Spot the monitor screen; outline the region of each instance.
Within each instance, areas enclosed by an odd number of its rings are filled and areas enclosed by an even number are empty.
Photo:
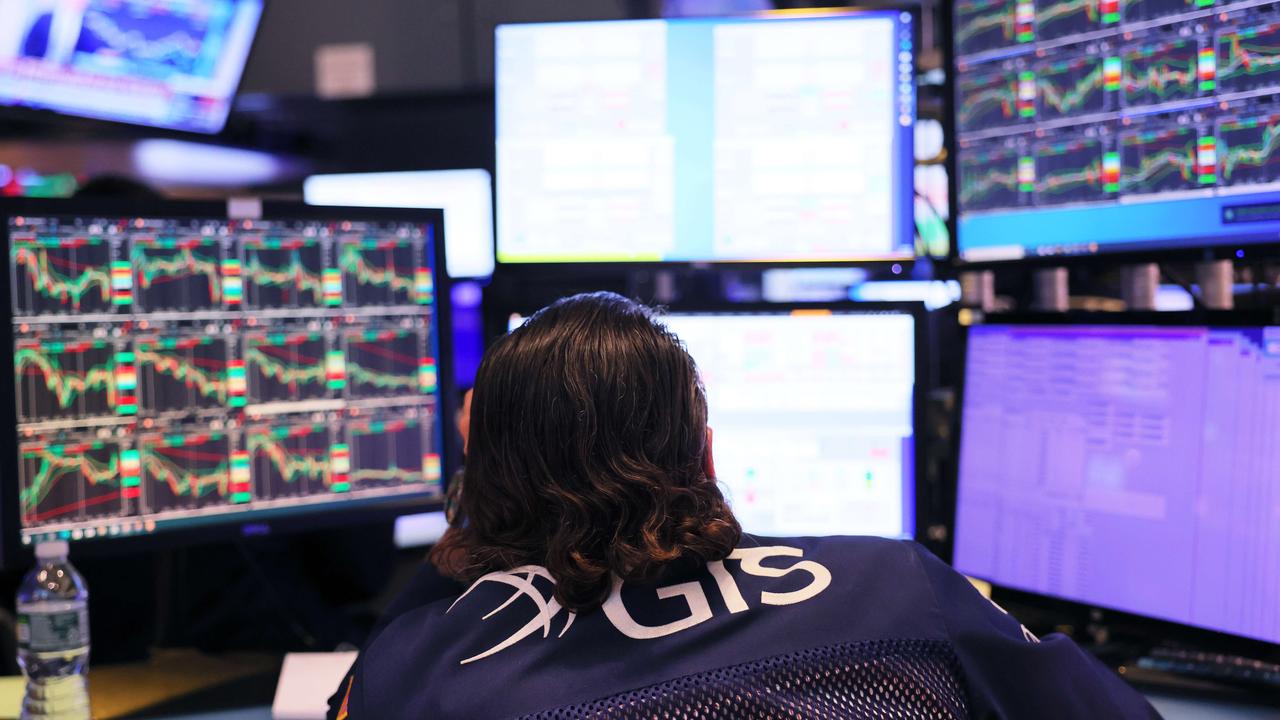
[[[204,133],[216,133],[223,128],[244,68],[263,8],[262,0],[0,0],[0,104],[51,110],[67,114]]]
[[[158,213],[144,217],[59,212],[46,203],[38,214],[0,213],[8,239],[17,459],[14,487],[23,544],[55,536],[71,540],[110,538],[226,524],[366,509],[440,495],[442,433],[435,259],[436,214],[400,214],[398,220],[372,219],[348,208],[334,215],[271,213],[257,221]]]
[[[1104,0],[1078,3],[1023,0],[960,0],[954,4],[955,22],[959,255],[969,261],[992,261],[1034,256],[1275,243],[1280,231],[1280,108],[1272,100],[1280,85],[1280,3],[1235,1]]]
[[[1049,326],[974,326],[970,331],[963,406],[954,560],[957,570],[1007,587],[1274,643],[1280,641],[1280,618],[1274,601],[1280,592],[1280,490],[1276,482],[1280,426],[1280,327],[1251,328],[1087,325]]]
[[[896,11],[816,12],[744,17],[514,25],[499,26],[496,39],[498,261],[506,263],[606,262],[822,261],[899,260],[914,257],[913,224],[914,24],[910,13]]]
[[[662,320],[682,340],[697,363],[707,391],[717,477],[745,531],[770,536],[867,535],[908,538],[915,533],[914,410],[917,340],[914,316],[906,312],[765,313],[670,314]]]
[[[445,211],[445,246],[447,272],[453,278],[490,277],[494,267],[492,184],[489,172],[482,169],[449,170],[319,175],[308,177],[304,184],[304,197],[307,204],[380,207],[441,208]]]

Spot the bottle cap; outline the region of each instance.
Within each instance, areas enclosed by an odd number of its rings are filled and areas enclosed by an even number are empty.
[[[44,541],[35,547],[35,555],[38,560],[48,560],[68,557],[69,547],[67,541],[63,540]]]

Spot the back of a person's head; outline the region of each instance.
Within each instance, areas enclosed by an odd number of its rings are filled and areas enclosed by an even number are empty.
[[[652,580],[671,562],[721,560],[737,545],[741,531],[713,478],[706,472],[708,452],[706,398],[693,361],[676,337],[655,321],[649,309],[612,293],[590,293],[563,299],[536,313],[523,325],[495,343],[482,362],[475,381],[459,526],[448,532],[431,557],[445,572],[463,579],[528,564],[545,566],[557,581],[556,598],[571,610],[592,610],[608,597],[614,575],[626,580]]]

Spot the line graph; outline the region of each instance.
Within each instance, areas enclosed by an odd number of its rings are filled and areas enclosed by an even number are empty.
[[[229,439],[223,432],[143,436],[140,442],[140,461],[145,482],[148,509],[152,512],[192,509],[226,503],[229,499],[231,480]]]
[[[1222,88],[1228,91],[1244,91],[1280,85],[1280,23],[1273,23],[1221,33],[1217,43],[1217,76]]]
[[[349,481],[353,489],[361,489],[421,483],[435,483],[437,491],[440,477],[438,455],[430,451],[423,432],[428,429],[419,418],[408,417],[348,421],[347,428],[350,457],[350,470]]]
[[[1120,171],[1118,158],[1112,153],[1105,152],[1098,140],[1091,138],[1085,138],[1040,146],[1036,152],[1036,203],[1042,205],[1103,200],[1118,189]]]
[[[325,306],[323,249],[318,241],[304,238],[274,238],[249,238],[244,241],[246,290],[247,306],[256,309],[297,308],[314,308]]]
[[[24,444],[20,448],[20,471],[21,483],[19,501],[23,525],[29,527],[54,522],[79,521],[127,515],[130,509],[129,500],[138,498],[139,492],[136,482],[129,484],[120,471],[119,452],[115,444],[95,440],[86,442],[51,444],[40,442]]]
[[[137,303],[146,311],[176,311],[215,310],[221,307],[223,299],[219,242],[212,238],[135,238],[131,256],[136,282]]]
[[[1123,21],[1128,22],[1135,22],[1145,20],[1153,20],[1202,8],[1209,7],[1215,4],[1215,0],[1123,0]]]
[[[1003,71],[986,74],[962,75],[959,79],[959,98],[958,123],[961,131],[973,131],[1012,124],[1020,120],[1019,101],[1020,82],[1017,71]]]
[[[208,336],[184,336],[180,337],[152,337],[139,339],[134,345],[141,386],[141,398],[143,406],[153,412],[184,412],[194,409],[209,409],[235,405],[236,400],[243,404],[243,392],[238,396],[232,391],[229,373],[230,363],[227,340]]]
[[[371,329],[346,335],[347,357],[345,367],[350,395],[354,397],[393,396],[435,391],[434,382],[428,387],[424,386],[421,376],[423,364],[430,362],[434,375],[434,363],[425,355],[425,345],[418,330],[396,329]]]
[[[417,281],[421,244],[409,240],[391,239],[348,239],[341,242],[339,260],[346,303],[363,306],[393,306],[431,303],[431,296],[421,295]]]
[[[84,33],[76,48],[83,52],[100,52],[107,49],[114,56],[135,63],[154,67],[147,75],[161,77],[172,71],[191,73],[196,69],[205,33],[191,22],[194,18],[175,12],[105,12],[101,9],[90,7],[85,12],[83,18]],[[86,47],[85,42],[94,43]]]
[[[1121,139],[1122,157],[1122,190],[1127,193],[1135,194],[1194,189],[1205,183],[1199,172],[1198,156],[1200,139],[1194,129],[1182,127],[1126,135]],[[1213,182],[1212,173],[1206,182]]]
[[[1016,4],[1015,0],[961,0],[955,5],[956,21],[956,49],[958,54],[969,54],[1007,46],[1019,41],[1025,41],[1030,39],[1019,40],[1017,32]]]
[[[1049,119],[1100,112],[1107,109],[1107,95],[1105,88],[1104,73],[1106,58],[1094,56],[1080,56],[1044,65],[1036,70],[1037,89],[1041,100],[1042,118]]]
[[[100,238],[80,237],[40,237],[32,236],[14,236],[11,246],[11,263],[15,270],[13,297],[15,311],[22,315],[108,312],[116,305],[126,304],[130,297],[113,294],[112,273],[114,267],[111,244]]]
[[[1127,106],[1139,106],[1195,97],[1199,94],[1199,84],[1197,75],[1199,46],[1195,40],[1178,39],[1152,43],[1129,49],[1123,56],[1123,95]]]
[[[967,210],[979,210],[1017,206],[1021,200],[1019,169],[1020,153],[1015,149],[1000,147],[988,149],[967,149],[960,156],[959,180],[960,204]]]
[[[327,397],[331,396],[330,376],[325,336],[319,332],[295,332],[291,333],[259,333],[245,335],[244,351],[248,380],[248,396],[251,402],[293,402]]]
[[[290,497],[300,497],[330,492],[330,427],[322,423],[252,427],[247,431],[247,446],[251,461],[252,473],[259,497],[275,499]]]
[[[1058,0],[1057,2],[1037,3],[1036,12],[1036,35],[1038,40],[1047,40],[1094,31],[1102,27],[1104,18],[1101,5],[1107,0]],[[1118,16],[1109,16],[1110,23],[1118,20]]]
[[[1219,124],[1218,137],[1221,143],[1219,159],[1221,181],[1227,185],[1238,185],[1279,182],[1280,176],[1280,113],[1223,121]]]
[[[29,422],[56,419],[101,417],[136,412],[136,403],[119,381],[127,381],[126,367],[116,367],[119,358],[113,343],[101,340],[68,339],[64,341],[43,341],[22,340],[15,344],[14,362],[19,422]]]

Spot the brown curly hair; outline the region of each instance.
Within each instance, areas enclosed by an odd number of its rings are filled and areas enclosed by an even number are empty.
[[[491,346],[478,370],[472,401],[470,432],[459,519],[431,552],[431,560],[446,574],[468,582],[487,572],[529,564],[544,565],[556,580],[556,600],[572,611],[596,609],[609,595],[614,574],[624,580],[652,580],[671,562],[723,560],[739,542],[741,530],[715,481],[706,473],[708,446],[706,397],[693,361],[678,339],[656,320],[652,310],[612,293],[589,293],[561,299]]]

